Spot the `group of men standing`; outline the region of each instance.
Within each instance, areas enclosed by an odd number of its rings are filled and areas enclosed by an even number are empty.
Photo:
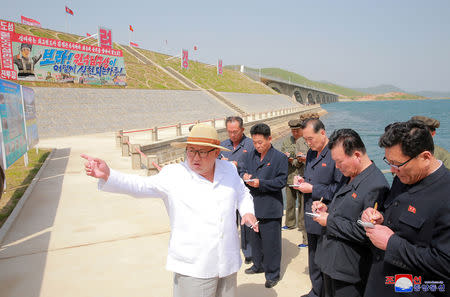
[[[306,296],[311,297],[395,296],[398,288],[415,296],[448,296],[450,273],[450,171],[434,155],[433,131],[423,119],[396,123],[387,126],[379,141],[379,146],[385,149],[385,161],[395,176],[390,190],[386,179],[367,154],[364,144],[357,132],[351,129],[336,129],[328,139],[323,122],[317,118],[289,121],[292,136],[283,143],[281,152],[273,147],[270,127],[262,122],[251,127],[249,139],[244,133],[243,120],[238,117],[230,117],[225,120],[229,139],[220,142],[214,128],[200,124],[193,127],[186,142],[172,144],[186,149],[186,163],[164,167],[160,174],[150,178],[138,178],[121,174],[109,168],[103,160],[86,156],[86,174],[100,179],[99,188],[106,191],[126,193],[139,197],[161,197],[165,202],[172,226],[167,264],[167,268],[174,272],[174,296],[236,297],[236,273],[240,266],[236,218],[241,217],[241,246],[247,263],[253,262],[252,266],[244,271],[248,274],[265,273],[265,287],[270,288],[276,285],[280,279],[281,248],[281,230],[295,228],[296,199],[300,200],[297,226],[302,230],[303,222],[306,233],[300,247],[308,247],[308,263],[312,289]],[[282,228],[283,204],[282,190],[286,187],[286,224]],[[170,185],[173,180],[181,180],[183,185],[175,188]]]
[[[412,283],[412,294],[427,296],[442,295],[449,278],[450,244],[444,244],[445,239],[450,239],[448,218],[449,198],[445,193],[450,187],[442,184],[450,178],[446,165],[448,152],[434,145],[432,139],[440,122],[426,117],[414,117],[409,121],[388,126],[379,143],[386,152],[385,162],[389,165],[395,177],[391,190],[384,175],[368,156],[364,143],[356,131],[349,129],[335,130],[328,139],[323,122],[316,117],[288,121],[292,134],[282,143],[281,152],[287,159],[288,167],[280,165],[287,160],[270,145],[270,131],[266,133],[252,127],[252,141],[243,134],[244,129],[241,121],[242,142],[247,144],[246,149],[227,146],[232,140],[231,128],[237,119],[228,118],[226,127],[231,139],[221,143],[232,150],[227,156],[240,155],[235,160],[240,175],[246,183],[254,199],[255,215],[260,224],[260,233],[242,232],[244,254],[248,263],[253,259],[253,266],[244,271],[249,274],[265,272],[267,288],[278,283],[281,257],[281,230],[297,229],[302,232],[302,241],[298,247],[308,247],[308,264],[312,290],[302,297],[339,296],[345,297],[395,295],[397,290],[385,282],[387,277],[403,274],[409,274],[422,277],[421,284]],[[434,188],[438,185],[425,180],[437,180],[432,175],[436,176],[441,189],[429,192],[435,197],[418,201],[411,198],[405,199],[405,192]],[[282,204],[280,191],[285,185],[286,207],[285,225],[281,228]],[[439,219],[429,212],[417,213],[418,204],[423,204],[422,208],[439,208]],[[416,228],[417,234],[431,233],[419,240],[415,239],[411,227]],[[390,252],[396,254],[386,257],[388,243],[394,247]],[[424,280],[439,283],[435,287],[422,284]],[[435,150],[442,162],[433,156]],[[431,225],[441,232],[433,232]],[[404,157],[410,157],[404,162],[399,162]],[[268,189],[269,178],[273,187]],[[391,150],[399,154],[390,155]],[[383,214],[391,219],[383,219]],[[257,146],[251,149],[252,142]]]

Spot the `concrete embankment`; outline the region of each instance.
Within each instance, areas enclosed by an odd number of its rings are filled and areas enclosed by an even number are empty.
[[[203,91],[150,90],[116,89],[34,88],[36,96],[36,104],[39,134],[41,138],[47,138],[108,132],[123,129],[135,129],[174,124],[179,122],[186,123],[224,117],[236,114],[235,110]],[[247,113],[252,113],[256,109],[263,111],[277,110],[285,108],[293,108],[301,106],[289,98],[281,95],[235,94],[229,96],[222,91],[221,95]]]

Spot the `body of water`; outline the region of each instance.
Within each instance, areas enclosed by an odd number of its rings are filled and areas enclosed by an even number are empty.
[[[379,138],[384,132],[384,128],[390,123],[409,120],[412,116],[421,115],[431,117],[440,121],[440,125],[434,138],[435,143],[444,148],[450,151],[450,100],[403,100],[399,101],[370,101],[348,102],[340,102],[321,105],[329,113],[321,118],[325,125],[329,137],[335,129],[350,128],[358,132],[364,142],[369,156],[380,169],[390,169],[383,161],[384,151],[378,145]],[[392,182],[392,178],[391,174],[385,174],[390,184]],[[276,142],[275,147],[279,149],[282,141]]]
[[[383,133],[386,126],[390,123],[409,120],[412,116],[419,115],[427,116],[436,119],[440,121],[440,125],[434,138],[435,143],[448,150],[450,145],[450,100],[404,100],[400,101],[371,101],[349,102],[340,102],[322,105],[329,113],[321,118],[325,125],[328,136],[336,129],[345,128],[351,128],[358,132],[366,146],[367,152],[371,158],[380,169],[389,169],[387,165],[383,162],[384,152],[378,145],[379,138]],[[393,181],[390,174],[385,174],[389,182]]]

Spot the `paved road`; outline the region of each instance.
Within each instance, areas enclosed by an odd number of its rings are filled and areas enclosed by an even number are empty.
[[[121,156],[120,150],[116,148],[113,132],[91,135],[40,140],[40,147],[57,148],[51,160],[2,244],[0,248],[0,297],[80,297],[147,296],[164,297],[172,295],[172,273],[164,269],[170,232],[168,218],[162,201],[158,199],[136,199],[122,195],[98,192],[95,180],[83,174],[83,160],[78,156],[83,152],[105,159],[113,168],[126,172],[144,175],[144,171],[132,171],[129,158]],[[301,235],[297,230],[283,231],[283,279],[274,289],[264,289],[264,275],[247,276],[243,272],[247,265],[243,265],[238,275],[238,296],[245,297],[299,296],[309,291],[310,284],[307,272],[307,250],[296,248]]]

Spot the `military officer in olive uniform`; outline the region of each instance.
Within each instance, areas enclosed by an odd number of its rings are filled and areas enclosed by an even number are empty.
[[[303,176],[304,169],[306,161],[306,154],[309,149],[303,138],[303,124],[301,120],[290,120],[288,124],[291,130],[292,135],[284,140],[281,147],[281,151],[288,157],[289,164],[288,169],[288,176],[287,185],[285,189],[286,193],[286,204],[285,225],[282,229],[294,229],[297,221],[298,229],[303,233],[303,240],[301,244],[302,247],[307,245],[307,236],[304,223],[303,196],[304,194],[288,186],[293,184],[294,176],[298,175]],[[299,201],[297,215],[296,217],[296,209],[297,197]]]

